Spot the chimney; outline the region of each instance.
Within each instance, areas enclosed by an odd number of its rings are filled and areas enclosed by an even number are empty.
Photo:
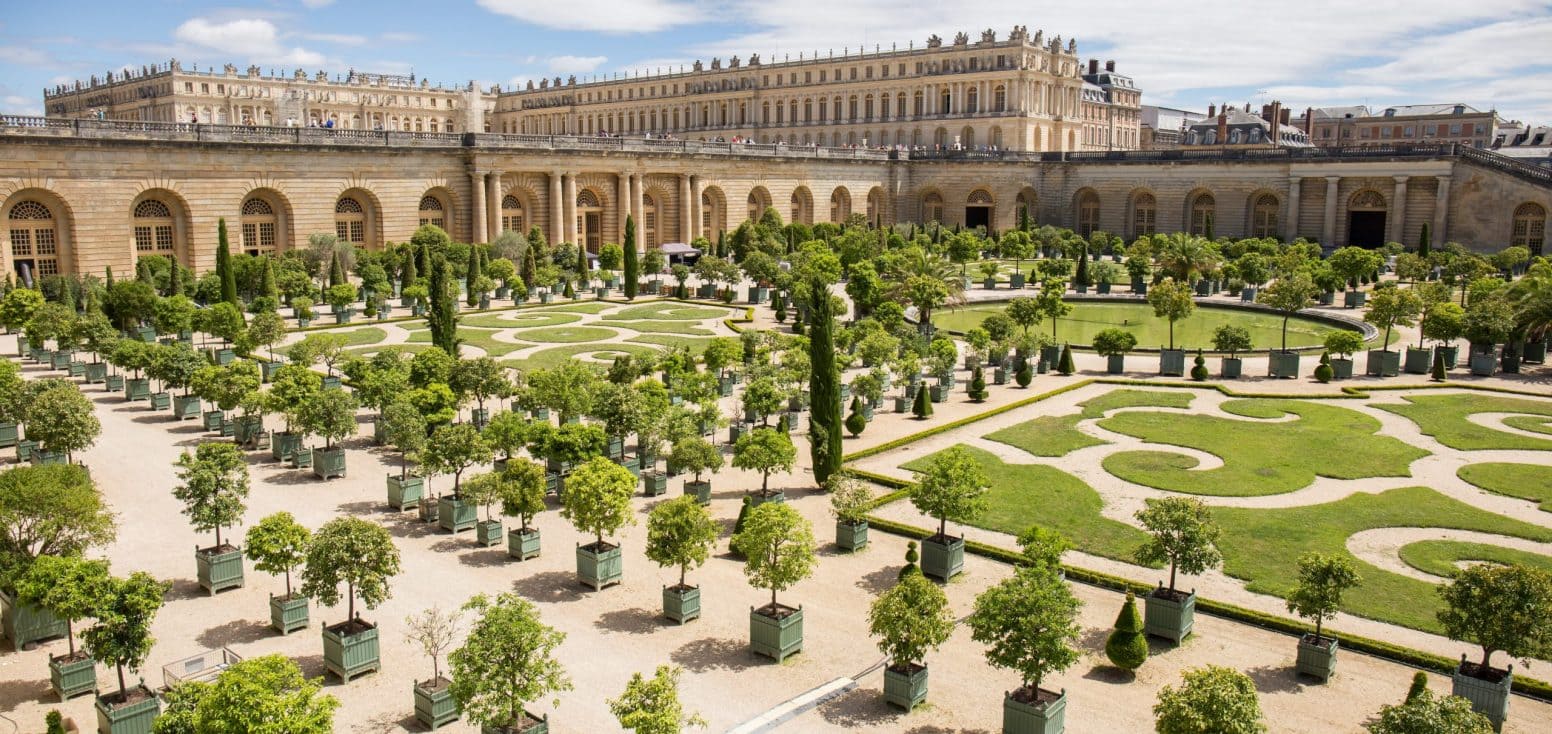
[[[1304,116],[1304,132],[1312,141],[1314,137],[1313,132],[1313,107],[1307,107]]]
[[[1227,141],[1227,121],[1228,117],[1225,111],[1220,113],[1217,119],[1217,139],[1219,144],[1225,144]]]
[[[1272,106],[1270,105],[1263,104],[1261,109],[1260,116],[1264,119],[1270,121],[1272,118]]]
[[[1115,60],[1107,60],[1105,63],[1105,68],[1107,72],[1115,72]]]
[[[1290,124],[1290,116],[1291,110],[1284,108],[1281,110],[1280,121],[1281,125],[1286,125]]]
[[[1089,74],[1097,74],[1099,61],[1096,59],[1089,59]]]
[[[1277,147],[1280,136],[1280,127],[1282,123],[1282,118],[1284,114],[1280,101],[1274,100],[1270,107],[1270,115],[1268,119],[1269,123],[1270,141],[1273,147]]]
[[[1211,118],[1216,116],[1216,105],[1210,104],[1207,113],[1207,117]]]

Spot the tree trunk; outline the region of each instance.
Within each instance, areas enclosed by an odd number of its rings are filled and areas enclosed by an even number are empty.
[[[121,701],[127,698],[126,687],[124,676],[123,665],[120,663],[116,665],[117,676],[119,684],[120,694],[120,699]]]
[[[1176,563],[1172,560],[1170,570],[1170,578],[1169,589],[1172,593],[1175,591],[1176,581]]]

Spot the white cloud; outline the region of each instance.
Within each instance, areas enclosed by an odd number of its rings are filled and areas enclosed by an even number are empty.
[[[673,0],[638,0],[610,3],[605,7],[583,9],[578,6],[549,0],[478,0],[479,5],[494,13],[511,17],[524,22],[553,29],[613,33],[648,33],[707,20],[709,11],[690,3]]]
[[[26,66],[43,66],[55,63],[52,57],[48,52],[35,48],[23,46],[0,46],[0,60],[8,63]]]
[[[174,31],[174,37],[181,42],[223,52],[245,60],[305,66],[317,66],[326,64],[328,60],[324,55],[298,47],[287,48],[280,43],[278,31],[273,23],[264,19],[237,19],[216,23],[199,17],[185,22]]]
[[[298,36],[306,40],[323,43],[327,43],[356,46],[365,44],[367,40],[364,36],[351,34],[311,33],[303,33]]]
[[[1552,44],[1552,17],[1518,19],[1485,25],[1447,34],[1431,34],[1397,43],[1393,61],[1375,67],[1350,71],[1348,75],[1372,78],[1407,80],[1484,79],[1500,78],[1514,69],[1532,66],[1547,67],[1552,64],[1548,51]]]
[[[584,74],[593,72],[607,60],[607,56],[585,56],[564,55],[552,57],[548,60],[548,67],[551,72],[559,74]]]
[[[17,95],[7,95],[0,98],[0,113],[17,115],[38,116],[43,115],[43,108],[40,96],[35,98],[30,98]]]

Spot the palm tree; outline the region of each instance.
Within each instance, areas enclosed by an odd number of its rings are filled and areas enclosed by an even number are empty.
[[[1177,232],[1165,238],[1154,238],[1155,254],[1166,274],[1173,276],[1179,283],[1190,283],[1195,279],[1191,276],[1204,274],[1211,271],[1219,258],[1212,243],[1202,237],[1182,232]]]
[[[1522,278],[1508,286],[1508,294],[1514,309],[1518,330],[1532,340],[1543,338],[1552,327],[1552,265],[1539,263],[1530,268]]]
[[[895,261],[888,274],[889,278],[895,285],[896,295],[901,296],[907,282],[913,277],[922,277],[943,282],[948,294],[947,305],[954,306],[961,305],[964,301],[964,281],[952,262],[941,254],[930,252],[921,247],[913,246],[901,251],[901,257]]]

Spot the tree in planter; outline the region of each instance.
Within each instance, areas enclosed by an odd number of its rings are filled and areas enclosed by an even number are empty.
[[[345,357],[348,340],[342,333],[315,333],[309,335],[289,348],[287,355],[291,362],[303,365],[323,364],[326,368],[328,377],[336,377],[335,368]]]
[[[221,338],[223,349],[237,339],[246,326],[243,313],[231,304],[223,301],[196,313],[195,322],[199,329],[207,334]]]
[[[696,482],[702,481],[701,476],[705,472],[717,473],[724,464],[723,456],[715,445],[698,436],[686,436],[675,441],[670,450],[670,461],[677,467],[692,474]]]
[[[1462,322],[1462,334],[1474,348],[1480,345],[1487,347],[1487,352],[1491,353],[1493,345],[1507,341],[1515,328],[1513,310],[1507,299],[1499,295],[1472,299],[1465,308],[1465,312]]]
[[[1421,337],[1433,340],[1444,346],[1452,346],[1454,341],[1463,336],[1465,309],[1452,302],[1445,302],[1432,305],[1421,321]]]
[[[272,654],[239,661],[222,671],[212,682],[188,681],[173,687],[165,696],[166,708],[156,720],[152,731],[156,734],[200,734],[204,732],[255,731],[255,720],[262,721],[263,729],[298,734],[327,734],[334,729],[334,712],[340,702],[331,695],[318,695],[321,687],[318,682],[305,679],[296,663],[282,655]]]
[[[524,706],[547,695],[569,690],[573,687],[553,652],[564,641],[565,635],[541,623],[535,607],[515,593],[502,593],[493,599],[483,594],[477,595],[464,605],[464,610],[477,616],[462,646],[449,655],[453,696],[467,720],[488,730],[513,734],[527,728],[528,715]]]
[[[557,413],[562,423],[590,413],[594,398],[598,391],[599,376],[593,369],[576,362],[568,362],[556,368],[536,370],[527,375],[527,384],[541,405]]]
[[[302,408],[301,414],[303,427],[310,433],[324,438],[326,451],[333,450],[335,442],[340,441],[354,434],[357,426],[355,416],[358,405],[354,396],[350,393],[343,390],[319,390]]]
[[[1427,688],[1427,675],[1420,671],[1415,674],[1413,684],[1402,704],[1383,706],[1377,716],[1364,725],[1370,734],[1492,734],[1494,730],[1491,721],[1485,716],[1474,711],[1469,700],[1458,696],[1438,696]]]
[[[283,601],[293,598],[292,571],[302,564],[306,558],[312,536],[310,531],[295,520],[291,513],[282,511],[265,517],[247,531],[244,542],[245,546],[244,552],[248,559],[254,562],[255,569],[272,575],[279,574],[284,575],[286,592]]]
[[[340,517],[326,523],[315,532],[307,550],[301,593],[326,606],[335,606],[341,601],[340,584],[346,585],[347,622],[357,620],[355,605],[358,597],[367,609],[374,609],[392,595],[386,581],[400,572],[400,554],[387,530],[377,524],[355,517]]]
[[[1169,349],[1175,349],[1173,330],[1176,321],[1189,317],[1194,311],[1195,305],[1189,285],[1166,277],[1164,280],[1151,288],[1147,295],[1147,299],[1156,317],[1168,319],[1169,325]]]
[[[985,656],[991,665],[1016,671],[1020,676],[1021,687],[1010,695],[1019,702],[1034,705],[1042,701],[1040,686],[1045,676],[1067,669],[1081,657],[1073,647],[1080,630],[1076,620],[1080,603],[1071,593],[1065,582],[1051,568],[1021,567],[1014,571],[1014,575],[981,593],[975,600],[974,610],[968,620],[974,640],[987,646]]]
[[[485,509],[485,522],[492,522],[492,508],[497,502],[501,502],[511,491],[507,484],[504,472],[489,472],[472,477],[470,483],[462,488],[461,496],[476,507]]]
[[[1395,287],[1376,288],[1369,301],[1367,310],[1363,317],[1366,322],[1385,329],[1380,348],[1388,352],[1391,332],[1395,326],[1412,326],[1423,307],[1423,302],[1414,290]]]
[[[1156,719],[1155,728],[1158,734],[1260,734],[1266,730],[1254,682],[1247,675],[1231,668],[1211,665],[1183,672],[1183,685],[1178,688],[1166,686],[1161,690],[1153,710]]]
[[[1097,333],[1093,338],[1093,347],[1098,354],[1108,357],[1122,357],[1136,347],[1137,342],[1135,334],[1119,328],[1107,328]],[[1158,293],[1161,289],[1155,289],[1149,294]]]
[[[636,486],[636,478],[626,469],[600,456],[595,456],[575,470],[566,480],[562,503],[561,515],[581,532],[594,535],[593,551],[606,550],[605,535],[612,535],[620,529],[635,522],[629,503]]]
[[[164,386],[182,390],[185,397],[189,394],[189,389],[196,374],[208,364],[204,358],[190,347],[180,342],[176,342],[171,345],[158,347],[152,369],[153,376],[160,380]]]
[[[991,485],[981,466],[964,447],[955,446],[933,456],[926,470],[920,473],[918,481],[910,491],[912,505],[920,511],[939,520],[938,532],[930,539],[947,543],[946,522],[969,523],[985,510],[986,502],[984,494]]]
[[[662,567],[678,566],[680,573],[678,588],[688,588],[686,582],[687,571],[703,565],[709,557],[710,548],[719,535],[721,527],[697,501],[695,497],[686,495],[659,504],[653,508],[648,517],[647,558]]]
[[[1161,499],[1146,499],[1144,509],[1136,513],[1135,518],[1152,537],[1135,552],[1138,563],[1151,566],[1168,563],[1170,567],[1168,591],[1175,596],[1177,570],[1190,575],[1199,574],[1217,566],[1222,557],[1215,545],[1221,529],[1212,519],[1210,509],[1198,498],[1170,497]]]
[[[1359,280],[1378,269],[1383,262],[1381,254],[1362,247],[1351,246],[1341,248],[1332,253],[1327,262],[1332,271],[1351,287],[1356,290]]]
[[[493,453],[489,444],[477,429],[472,424],[458,423],[439,427],[434,431],[422,452],[420,463],[431,474],[451,474],[456,478],[452,496],[460,498],[461,474],[472,466],[488,463],[493,459]]]
[[[303,423],[303,410],[322,390],[322,376],[305,366],[292,363],[284,365],[275,373],[265,402],[271,411],[282,414],[286,423],[286,433],[293,433],[295,428],[301,428]]]
[[[741,397],[742,406],[746,414],[761,416],[762,426],[768,425],[769,416],[779,411],[784,403],[786,397],[778,387],[773,378],[764,376],[751,379],[746,386]]]
[[[1298,583],[1288,597],[1287,607],[1290,612],[1315,622],[1314,644],[1322,644],[1322,622],[1334,618],[1340,607],[1342,595],[1348,590],[1360,584],[1360,580],[1352,563],[1347,557],[1310,552],[1300,557],[1298,561]]]
[[[531,526],[535,517],[546,509],[546,481],[544,467],[532,461],[512,460],[500,471],[501,487],[499,498],[502,503],[502,514],[509,517],[518,517],[520,521],[520,534],[529,534],[534,530]]]
[[[788,434],[781,431],[761,428],[740,436],[734,447],[733,466],[740,469],[759,471],[762,475],[761,494],[769,494],[768,480],[771,473],[776,471],[791,472],[796,462],[796,450]]]
[[[29,288],[15,288],[6,293],[0,300],[0,325],[4,326],[9,333],[17,333],[45,303],[45,299],[40,291]]]
[[[384,442],[398,450],[401,458],[401,481],[407,477],[407,470],[412,456],[418,456],[427,444],[427,429],[425,420],[415,406],[404,400],[392,402],[384,411],[380,419],[384,425]]]
[[[787,503],[764,503],[749,511],[742,529],[732,539],[732,548],[746,559],[744,570],[751,585],[771,592],[771,605],[758,611],[769,611],[768,616],[777,616],[781,608],[777,601],[777,593],[810,576],[816,563],[816,545],[810,523],[797,510]]]
[[[1214,351],[1227,352],[1230,358],[1237,358],[1237,352],[1248,351],[1253,348],[1251,337],[1247,329],[1243,327],[1231,324],[1225,324],[1218,327],[1214,332],[1212,339]]]
[[[37,441],[43,450],[50,453],[63,453],[69,462],[73,462],[74,452],[89,449],[101,433],[101,425],[94,413],[94,404],[72,384],[62,382],[56,386],[47,387],[36,395],[26,409],[26,434],[28,438]]]
[[[489,357],[458,360],[451,372],[449,385],[457,394],[474,398],[479,409],[484,410],[486,400],[499,394],[510,385],[505,368],[494,359]]]
[[[460,631],[462,610],[446,611],[435,605],[417,614],[408,616],[403,620],[406,628],[405,640],[416,644],[432,661],[434,676],[424,684],[416,684],[438,688],[449,683],[440,673],[440,660],[443,654],[451,648]]]
[[[705,728],[706,722],[696,713],[686,714],[678,694],[679,667],[659,665],[652,679],[648,680],[640,673],[634,673],[621,696],[608,702],[611,710],[623,728],[641,734],[680,734],[687,728]]]
[[[1437,612],[1437,617],[1449,638],[1479,645],[1483,654],[1474,671],[1462,671],[1478,677],[1491,675],[1491,656],[1499,650],[1527,665],[1530,658],[1545,659],[1552,655],[1552,626],[1546,622],[1552,615],[1552,574],[1528,567],[1476,564],[1462,570],[1448,583],[1437,589],[1446,607]]]
[[[17,602],[38,606],[65,623],[68,653],[63,660],[73,661],[78,659],[73,630],[74,624],[97,613],[99,601],[106,591],[111,580],[107,560],[88,560],[78,555],[55,556],[45,555],[35,559],[15,583]]]
[[[1105,654],[1112,664],[1126,671],[1133,671],[1141,666],[1146,660],[1149,654],[1149,647],[1144,630],[1143,620],[1137,610],[1133,593],[1128,590],[1124,603],[1115,623],[1114,629],[1107,639],[1105,646]]]
[[[147,658],[155,642],[150,633],[151,623],[164,602],[163,596],[168,587],[145,572],[136,572],[127,578],[113,578],[103,585],[96,599],[95,624],[82,633],[84,648],[94,660],[115,667],[119,685],[119,694],[102,696],[107,703],[129,703],[124,669],[138,670]]]
[[[968,397],[974,402],[979,403],[984,402],[988,394],[983,368],[978,365],[972,373],[972,377],[968,389]]]
[[[1257,294],[1257,302],[1282,312],[1283,316],[1281,333],[1282,351],[1287,352],[1287,326],[1289,318],[1308,305],[1311,300],[1319,293],[1319,289],[1306,271],[1299,271],[1281,276],[1267,288]]]
[[[112,542],[116,532],[115,516],[104,502],[89,473],[82,466],[68,464],[14,467],[0,473],[0,575],[0,588],[9,588],[36,559],[46,555],[61,556],[79,555],[89,548]]]
[[[925,655],[945,642],[952,633],[955,624],[946,595],[938,586],[920,574],[908,574],[873,601],[869,613],[869,633],[878,639],[877,645],[890,661],[889,669],[908,677],[924,666]]]
[[[1349,359],[1353,353],[1362,349],[1364,342],[1361,335],[1357,332],[1344,329],[1329,332],[1324,340],[1323,346],[1326,352],[1341,355],[1343,359]]]
[[[245,510],[244,500],[249,493],[249,477],[246,460],[238,447],[230,443],[205,442],[199,445],[193,454],[185,453],[175,462],[182,484],[173,490],[174,497],[184,503],[184,512],[197,532],[215,531],[215,545],[205,550],[216,553],[228,550],[221,538],[222,529],[239,523]]]
[[[253,316],[245,333],[245,341],[250,343],[242,352],[249,354],[253,353],[253,348],[260,345],[264,346],[269,355],[274,356],[274,345],[283,340],[287,333],[287,328],[283,319],[276,313],[272,311],[265,311]]]

